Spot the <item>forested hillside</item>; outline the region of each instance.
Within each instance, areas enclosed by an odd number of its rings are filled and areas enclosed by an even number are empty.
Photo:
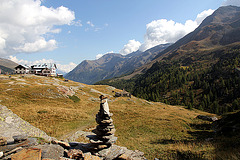
[[[133,78],[129,80],[118,79],[116,80],[108,80],[97,83],[99,84],[109,84],[118,88],[123,88],[130,92],[134,95],[152,101],[159,101],[174,105],[183,105],[189,108],[196,108],[210,112],[220,114],[239,109],[240,97],[240,71],[238,70],[240,66],[240,45],[235,45],[216,50],[205,52],[205,54],[197,54],[193,56],[185,56],[177,60],[173,60],[173,57],[169,57],[160,62],[156,62],[146,73]]]

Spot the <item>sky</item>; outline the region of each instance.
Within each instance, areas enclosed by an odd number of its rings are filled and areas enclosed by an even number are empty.
[[[106,53],[118,53],[125,55],[138,50],[143,51],[160,44],[173,43],[195,29],[202,21],[205,18],[211,14],[218,8],[224,5],[233,5],[240,6],[240,0],[145,0],[0,0],[0,57],[9,59],[20,64],[29,65],[43,63],[56,63],[59,71],[64,72],[69,72],[80,63],[84,60],[94,60],[99,58]]]

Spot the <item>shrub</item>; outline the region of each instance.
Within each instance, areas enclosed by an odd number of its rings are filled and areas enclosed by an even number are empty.
[[[74,102],[76,103],[80,101],[80,100],[77,96],[73,95],[74,96],[68,96],[69,98],[70,99]]]

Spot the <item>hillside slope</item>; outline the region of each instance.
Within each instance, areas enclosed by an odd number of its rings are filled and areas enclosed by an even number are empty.
[[[135,69],[147,63],[153,59],[159,52],[163,50],[171,44],[166,44],[164,45],[160,45],[152,48],[144,52],[137,51],[125,56],[121,55],[122,54],[110,53],[105,55],[99,59],[97,60],[86,60],[82,62],[64,77],[68,79],[88,84],[92,84],[98,81],[115,77],[117,77],[123,74],[131,73]]]
[[[3,74],[4,73],[10,73],[14,72],[14,69],[18,64],[10,60],[6,59],[0,58],[0,68]]]
[[[14,69],[18,64],[10,60],[2,58],[0,58],[0,65],[11,69]]]
[[[32,75],[27,75],[23,77],[14,74],[10,79],[8,76],[0,75],[0,104],[6,106],[23,119],[27,121],[34,126],[38,127],[52,137],[58,138],[80,130],[91,131],[92,128],[96,127],[95,116],[99,109],[99,95],[103,94],[109,97],[109,102],[110,110],[113,114],[113,119],[116,130],[116,135],[118,138],[117,145],[125,146],[132,150],[139,150],[145,153],[145,156],[149,159],[157,158],[164,159],[173,158],[182,154],[186,156],[190,155],[194,157],[209,157],[214,156],[215,149],[212,143],[204,143],[207,136],[200,141],[198,140],[199,135],[194,134],[202,130],[193,126],[207,123],[195,118],[199,114],[208,115],[210,114],[196,110],[188,110],[180,106],[173,106],[160,103],[149,102],[145,100],[134,97],[130,98],[124,97],[113,97],[113,91],[121,91],[110,86],[98,85],[87,85],[71,81],[66,82],[62,79],[46,77],[40,77]],[[211,129],[204,130],[212,134]],[[79,137],[78,141],[82,141],[84,139]],[[192,149],[189,151],[189,145],[192,145]],[[206,154],[201,155],[202,151]]]

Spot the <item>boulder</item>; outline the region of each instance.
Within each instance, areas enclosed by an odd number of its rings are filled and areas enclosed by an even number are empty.
[[[116,145],[114,145],[110,147],[110,152],[106,155],[105,160],[112,160],[116,158],[125,153],[124,149],[123,148]]]
[[[23,134],[19,135],[13,136],[14,142],[17,143],[22,142],[26,140],[27,140],[28,136],[26,134]]]
[[[34,148],[38,148],[42,150],[42,158],[46,158],[51,159],[60,160],[60,157],[63,157],[64,153],[64,148],[56,144],[45,144],[43,145],[39,145],[34,147]]]
[[[197,118],[200,119],[212,122],[216,121],[219,119],[217,117],[213,117],[202,115],[198,115]]]

